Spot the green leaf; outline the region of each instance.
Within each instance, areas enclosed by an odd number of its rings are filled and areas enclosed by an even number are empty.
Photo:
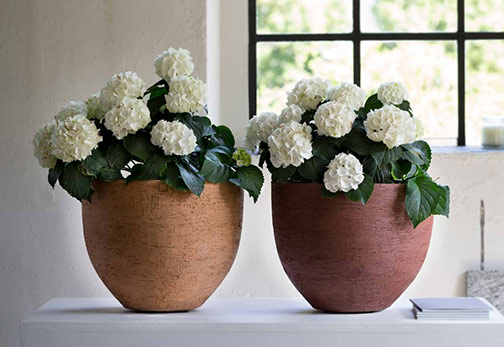
[[[298,171],[301,176],[306,179],[314,182],[318,181],[322,179],[323,175],[326,170],[328,162],[325,160],[317,156],[313,156],[313,157],[305,161],[302,165],[298,167]]]
[[[202,133],[202,137],[206,137],[211,136],[217,134],[216,130],[215,130],[214,126],[210,125],[209,126],[205,126]]]
[[[193,116],[189,113],[181,113],[176,115],[176,119],[180,121],[190,128],[194,133],[199,142],[200,142],[203,132],[206,127],[211,125],[211,121],[206,117],[197,116]]]
[[[259,196],[264,182],[264,178],[262,173],[260,169],[255,166],[249,166],[247,167],[238,167],[236,171],[237,177],[238,178],[230,179],[230,182],[246,190],[256,203]]]
[[[381,168],[377,168],[373,177],[374,181],[377,183],[393,183],[392,175],[391,173],[392,167],[391,169],[391,164],[387,164],[387,165]]]
[[[386,150],[386,146],[382,143],[373,142],[367,137],[365,132],[361,130],[354,128],[350,133],[343,137],[343,146],[356,153],[363,156],[382,151]]]
[[[378,168],[382,168],[386,165],[396,161],[402,156],[403,152],[403,148],[399,146],[398,147],[394,147],[390,149],[389,149],[385,147],[382,151],[376,152],[371,153],[371,155],[376,161],[378,165]]]
[[[442,188],[439,186],[429,177],[422,175],[408,180],[406,190],[406,201],[405,199],[407,213],[415,228],[423,221],[434,213],[441,197],[445,194]]]
[[[302,115],[301,123],[305,123],[307,124],[313,121],[316,110],[306,110]]]
[[[406,100],[403,100],[402,104],[396,105],[399,109],[406,111],[412,116],[412,110],[410,104],[410,102]]]
[[[130,176],[128,176],[126,180],[128,183],[134,180],[152,180],[159,179],[164,170],[166,169],[169,158],[159,152],[155,152],[144,164],[136,164],[133,168]]]
[[[234,148],[235,144],[235,140],[233,135],[230,129],[223,125],[221,125],[216,127],[216,131],[218,136],[223,139],[225,144],[229,147]]]
[[[104,167],[108,166],[108,162],[102,154],[98,149],[94,149],[89,156],[84,159],[83,163],[84,169],[88,174],[92,176],[96,176]]]
[[[163,96],[168,93],[167,88],[164,86],[155,86],[150,92],[150,99],[154,99]]]
[[[109,146],[106,152],[105,156],[110,166],[114,168],[121,168],[128,164],[131,158],[129,154],[124,147],[121,142],[115,142]]]
[[[202,167],[200,172],[209,182],[216,183],[220,183],[227,182],[231,176],[232,172],[229,166],[221,162],[217,154],[208,151],[205,155],[205,160]]]
[[[411,144],[406,144],[401,146],[404,150],[401,158],[409,161],[413,163],[421,166],[424,171],[427,171],[431,163],[432,154],[431,153],[431,149],[427,142],[423,141],[417,141]]]
[[[180,171],[178,167],[175,163],[171,162],[167,164],[167,168],[164,172],[162,178],[164,182],[175,189],[182,191],[188,191],[188,189],[181,177]]]
[[[81,171],[80,164],[76,162],[72,162],[64,166],[62,175],[60,177],[60,185],[73,197],[79,200],[85,199],[90,201],[91,196],[93,192],[91,185],[92,178],[83,174]]]
[[[147,106],[150,112],[151,116],[151,118],[155,117],[160,111],[160,110],[166,103],[166,101],[163,95],[152,98],[152,96],[147,102]]]
[[[219,146],[213,147],[208,149],[207,152],[214,153],[219,153],[227,155],[232,155],[233,152],[234,151],[227,146],[221,145]]]
[[[442,215],[448,217],[449,217],[450,207],[450,190],[448,186],[446,186],[438,185],[438,190],[439,198],[434,211],[433,214],[438,215]]]
[[[367,100],[364,106],[364,107],[368,112],[375,109],[379,109],[379,108],[383,107],[383,103],[378,99],[378,95],[376,94],[372,94]]]
[[[334,139],[329,137],[323,136],[319,136],[314,139],[313,143],[312,152],[314,156],[320,156],[325,154],[329,151],[332,151],[336,145]]]
[[[131,134],[127,136],[123,139],[124,146],[129,153],[138,158],[144,161],[146,161],[157,148],[150,141],[150,135],[146,133],[142,132],[138,132],[135,134]]]
[[[176,163],[176,164],[180,171],[181,177],[184,182],[190,191],[199,197],[203,191],[204,188],[205,178],[198,173],[194,172],[192,169],[188,170],[182,163]]]
[[[416,165],[412,165],[412,163],[408,161],[401,159],[397,161],[392,163],[392,173],[391,171],[392,177],[396,180],[405,180],[411,177],[416,171]]]
[[[64,165],[62,161],[58,160],[54,168],[49,169],[48,176],[48,181],[49,183],[52,187],[54,190],[55,185],[63,171]]]
[[[361,183],[356,190],[352,190],[346,193],[345,194],[348,199],[352,201],[360,201],[364,206],[372,194],[374,187],[374,182],[372,177],[365,173],[364,179]]]
[[[267,162],[269,172],[270,170],[272,182],[287,182],[296,172],[297,168],[291,165],[287,167],[283,167],[277,168],[272,165],[271,162]]]
[[[98,177],[100,180],[107,181],[113,181],[119,179],[123,179],[120,169],[116,168],[116,169],[108,167],[101,168],[103,169],[98,173]]]

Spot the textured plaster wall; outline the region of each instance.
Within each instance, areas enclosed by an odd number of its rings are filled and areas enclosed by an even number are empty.
[[[40,1],[14,0],[1,0],[0,5],[0,296],[0,347],[16,347],[19,321],[51,297],[58,296],[103,296],[109,294],[94,272],[86,254],[81,227],[80,204],[68,196],[59,188],[54,191],[47,185],[46,172],[40,168],[32,155],[31,139],[36,130],[54,114],[62,104],[75,99],[83,99],[100,88],[113,73],[133,69],[149,83],[157,80],[151,65],[156,55],[170,46],[182,46],[191,50],[196,64],[196,75],[206,80],[206,0],[44,0]]]
[[[142,1],[120,0],[47,0],[43,1],[3,0],[0,4],[0,182],[0,347],[16,347],[18,322],[52,296],[109,296],[89,263],[82,234],[80,205],[59,188],[54,191],[47,185],[44,171],[39,168],[31,153],[31,138],[36,130],[66,101],[82,98],[99,89],[112,73],[129,69],[135,70],[148,82],[156,80],[151,65],[156,54],[169,46],[184,46],[192,51],[197,68],[195,74],[202,78],[209,76],[212,118],[231,127],[239,140],[243,137],[243,127],[247,117],[247,0],[208,0],[208,13],[212,15],[206,24],[205,0],[148,0]],[[436,218],[431,246],[425,266],[405,295],[464,295],[464,272],[468,269],[476,269],[479,261],[479,242],[478,223],[479,199],[484,197],[487,207],[487,267],[504,270],[504,226],[503,195],[504,152],[487,154],[439,154],[434,157],[432,175],[452,187],[452,216],[449,221],[443,218]],[[298,296],[284,274],[275,251],[271,221],[269,183],[256,205],[246,198],[242,243],[234,267],[216,294],[223,296]]]

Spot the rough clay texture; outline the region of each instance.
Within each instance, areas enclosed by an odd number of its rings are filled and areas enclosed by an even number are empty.
[[[243,191],[231,183],[217,184],[207,183],[200,198],[191,193],[174,190],[161,181],[137,181],[127,184],[122,180],[111,182],[96,181],[93,185],[96,191],[91,202],[83,202],[82,207],[83,222],[86,245],[92,264],[105,285],[124,307],[140,311],[182,311],[194,309],[202,305],[220,284],[232,266],[240,240],[243,210]]]
[[[333,199],[321,198],[322,184],[272,183],[272,208],[275,239],[278,253],[284,269],[293,284],[314,308],[330,312],[369,312],[382,310],[390,306],[406,289],[416,276],[424,261],[430,241],[433,220],[432,216],[414,229],[406,213],[404,205],[405,186],[397,184],[376,184],[372,196],[364,207],[360,202],[351,202],[342,193]]]

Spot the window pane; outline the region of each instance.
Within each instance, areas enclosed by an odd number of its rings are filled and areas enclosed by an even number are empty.
[[[466,31],[504,31],[504,0],[465,0],[465,15],[466,19],[465,26]]]
[[[258,65],[258,74],[257,78],[258,86],[258,95],[257,112],[272,111],[279,113],[285,106],[286,100],[286,94],[299,79],[315,76],[321,76],[327,78],[334,83],[353,80],[353,61],[352,57],[353,47],[351,42],[339,41],[337,42],[322,42],[258,43],[257,47]]]
[[[468,145],[481,145],[481,123],[484,116],[499,115],[504,117],[504,58],[504,41],[468,41],[466,45],[466,133]]]
[[[409,97],[414,114],[423,121],[425,129],[425,139],[436,139],[431,145],[454,145],[457,137],[457,78],[456,43],[451,41],[433,42],[422,42],[403,41],[399,42],[362,42],[362,86],[368,91],[376,90],[382,82],[391,81],[400,81],[405,84],[409,92]]]
[[[457,7],[456,0],[411,0],[407,1],[389,0],[361,0],[361,30],[364,32],[426,32],[439,31],[443,32],[456,31],[457,27]]]
[[[352,29],[352,1],[347,0],[257,0],[257,29],[258,33],[317,33],[340,32],[350,32]]]

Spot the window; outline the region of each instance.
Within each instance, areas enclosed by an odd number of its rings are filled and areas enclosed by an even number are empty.
[[[415,115],[423,120],[426,130],[425,136],[432,145],[476,145],[480,143],[480,122],[485,115],[504,115],[504,0],[320,0],[249,0],[249,106],[250,116],[263,111],[280,112],[285,102],[285,94],[297,80],[310,75],[318,75],[328,78],[334,83],[352,80],[369,92],[374,92],[381,82],[398,79],[407,86]]]

